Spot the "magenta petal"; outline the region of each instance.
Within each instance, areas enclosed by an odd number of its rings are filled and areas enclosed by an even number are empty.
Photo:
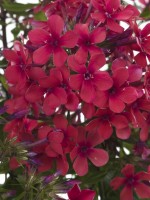
[[[108,162],[109,158],[108,154],[105,150],[101,149],[96,149],[94,148],[90,150],[88,156],[89,160],[96,166],[99,167],[104,165]]]
[[[136,102],[136,100],[138,96],[136,89],[133,87],[127,87],[123,89],[119,96],[122,101],[128,104],[133,103],[135,100]]]
[[[62,18],[58,15],[51,15],[48,20],[48,24],[50,31],[52,34],[53,35],[57,35],[58,36],[62,33],[64,26],[64,22]]]
[[[76,173],[80,176],[85,176],[83,175],[87,174],[88,170],[88,163],[87,158],[82,156],[78,155],[73,164],[73,167]]]
[[[83,75],[77,74],[73,75],[71,75],[69,83],[70,87],[75,90],[79,90],[81,88],[83,80]]]
[[[89,80],[86,81],[86,80],[82,82],[82,85],[80,93],[81,100],[82,98],[85,102],[90,103],[94,100],[95,96],[96,92],[95,94],[95,89],[91,81]]]
[[[127,128],[117,129],[116,128],[116,133],[117,137],[124,140],[129,138],[131,134],[131,131],[129,127],[125,127]]]
[[[86,190],[82,190],[78,198],[76,199],[81,200],[94,200],[95,193],[96,192],[91,190],[87,189]]]
[[[50,36],[48,32],[42,29],[33,29],[35,30],[31,30],[28,34],[29,39],[32,43],[37,45],[38,44],[43,44],[49,40],[50,38]]]
[[[93,81],[95,85],[99,90],[103,91],[107,90],[111,88],[113,84],[113,81],[107,72],[98,72],[100,73],[95,73],[94,75],[94,79]]]
[[[63,65],[64,65],[64,64],[67,59],[68,55],[64,49],[62,48],[56,48],[55,50],[54,48],[53,57],[53,61],[55,66],[59,67]]]
[[[64,35],[60,38],[61,47],[62,46],[69,48],[73,48],[76,44],[78,39],[77,33],[76,35],[74,31],[69,31]]]
[[[8,49],[4,49],[2,52],[6,60],[7,58],[8,61],[12,61],[16,63],[20,63],[20,61],[19,57],[15,51]]]
[[[92,73],[93,73],[100,69],[106,62],[105,56],[103,52],[101,51],[98,52],[100,53],[93,54],[91,57],[90,62],[88,68],[88,70]]]
[[[33,61],[37,64],[42,65],[46,63],[49,59],[52,51],[50,47],[51,46],[46,45],[44,46],[43,46],[38,49],[34,51],[33,56]]]
[[[120,113],[124,110],[125,106],[125,104],[117,97],[119,96],[113,96],[109,98],[109,106],[112,111],[116,113]]]
[[[99,127],[98,132],[102,137],[105,141],[106,140],[110,138],[113,132],[113,129],[111,125],[108,121],[104,122],[103,122],[99,124]]]
[[[132,187],[129,187],[125,186],[122,190],[120,194],[120,200],[134,200],[133,197],[133,192]]]
[[[37,85],[31,85],[27,90],[25,94],[25,99],[30,102],[33,103],[39,101],[40,101],[40,100],[42,97],[44,93],[42,89]]]
[[[104,28],[100,27],[95,29],[94,29],[90,35],[91,42],[94,43],[100,43],[105,40],[106,36],[106,30]]]
[[[134,167],[132,164],[126,164],[125,166],[121,171],[122,174],[127,177],[130,177],[134,175],[134,170],[135,172]]]
[[[64,104],[67,103],[67,95],[65,89],[60,87],[55,87],[54,92],[53,90],[53,94],[59,99],[60,104]]]
[[[107,25],[109,29],[113,31],[118,33],[122,33],[124,29],[116,22],[112,19],[108,18],[107,21]]]
[[[76,56],[72,55],[68,57],[68,64],[70,68],[74,71],[82,74],[82,73],[86,72],[86,66],[84,64],[80,64],[78,58],[77,59],[76,55],[74,55]]]
[[[55,115],[53,120],[54,124],[56,127],[56,128],[64,130],[66,130],[68,123],[67,119],[62,115]]]
[[[111,120],[111,122],[113,125],[114,126],[118,129],[124,128],[128,126],[128,121],[126,117],[122,115],[114,115]]]
[[[51,94],[45,98],[43,105],[43,110],[46,115],[50,115],[55,111],[56,107],[58,107],[60,105],[60,101],[59,100],[55,95]]]
[[[76,184],[68,193],[69,200],[70,199],[74,199],[78,197],[80,193],[80,189],[78,185]]]
[[[147,185],[141,182],[139,183],[135,186],[135,191],[137,194],[141,199],[150,198],[150,186]]]
[[[117,190],[118,188],[124,184],[125,180],[125,178],[120,177],[116,177],[110,182],[110,186],[114,189],[112,190]]]

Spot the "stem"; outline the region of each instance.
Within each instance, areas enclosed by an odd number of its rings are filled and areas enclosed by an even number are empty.
[[[2,36],[3,48],[7,48],[7,39],[6,34],[7,36],[6,31],[6,12],[3,8],[2,6],[1,8],[1,18],[0,16],[2,23],[3,21],[2,26]]]

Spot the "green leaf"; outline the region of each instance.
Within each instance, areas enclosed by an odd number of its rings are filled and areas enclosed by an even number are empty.
[[[38,4],[34,4],[28,3],[30,4],[15,3],[16,2],[12,3],[10,1],[6,0],[5,0],[3,4],[2,4],[5,9],[10,12],[17,13],[23,12],[23,13],[30,9],[31,9],[35,6]]]
[[[44,12],[41,11],[39,12],[34,15],[34,19],[37,20],[42,21],[46,21],[47,19]]]
[[[150,6],[149,6],[145,7],[145,8],[141,14],[140,16],[147,19],[148,18],[150,18]]]
[[[8,90],[8,85],[7,85],[5,77],[2,75],[0,75],[0,81],[5,89]]]

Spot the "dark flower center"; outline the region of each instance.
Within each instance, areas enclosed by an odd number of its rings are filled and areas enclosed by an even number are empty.
[[[88,148],[87,146],[83,146],[80,148],[80,152],[85,153],[87,152]]]
[[[84,79],[87,80],[94,78],[93,77],[93,75],[88,72],[87,71],[84,75]]]
[[[133,186],[135,185],[137,181],[134,176],[130,176],[132,177],[128,177],[126,180],[126,184],[129,186],[135,187]]]

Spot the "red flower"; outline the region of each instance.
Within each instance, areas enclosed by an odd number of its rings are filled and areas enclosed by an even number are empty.
[[[70,155],[71,159],[74,163],[73,162],[73,167],[76,172],[79,176],[84,176],[88,171],[88,158],[95,166],[99,167],[104,165],[108,162],[109,156],[108,158],[108,153],[104,150],[103,149],[95,148],[94,147],[99,144],[103,141],[99,135],[94,133],[86,133],[86,131],[82,128],[80,126],[79,131],[79,132],[77,140],[77,146],[71,151]],[[81,164],[82,162],[82,166]]]
[[[91,57],[88,67],[87,68],[85,64],[81,64],[76,60],[75,56],[69,56],[68,63],[69,67],[74,71],[78,73],[78,74],[71,75],[70,80],[70,86],[75,90],[79,90],[81,99],[88,103],[92,102],[94,99],[96,95],[96,89],[104,91],[107,90],[112,87],[112,80],[108,73],[109,72],[105,72],[99,71],[100,67],[102,67],[105,63],[105,58],[103,54],[96,54]]]
[[[113,188],[115,190],[117,190],[120,186],[124,186],[124,187],[120,194],[120,200],[133,200],[133,190],[137,193],[138,197],[143,199],[148,198],[150,198],[150,188],[146,182],[146,180],[148,184],[150,180],[150,173],[147,173],[143,171],[139,172],[135,174],[134,167],[133,165],[129,164],[128,164],[122,169],[121,173],[125,176],[123,177],[116,177],[112,180],[110,184]]]
[[[48,24],[49,32],[43,29],[35,29],[30,31],[28,35],[31,42],[35,45],[39,45],[40,47],[36,50],[34,51],[33,56],[33,61],[37,64],[43,65],[44,64],[49,60],[51,54],[53,54],[53,61],[55,66],[62,66],[66,60],[68,56],[68,55],[64,49],[63,48],[63,47],[72,48],[76,45],[77,39],[77,35],[73,32],[75,31],[69,31],[62,35],[62,33],[64,29],[64,22],[62,18],[60,16],[56,15],[51,15],[48,20]]]
[[[78,185],[76,184],[68,193],[69,200],[93,200],[95,195],[95,191],[94,191],[87,189],[81,191]]]
[[[90,32],[88,26],[88,24],[78,24],[75,26],[75,30],[79,37],[77,44],[78,44],[79,48],[79,49],[76,54],[76,57],[80,64],[84,59],[85,63],[88,55],[88,53],[89,51],[91,55],[95,53],[101,53],[101,49],[95,44],[100,43],[104,41],[106,37],[106,30],[104,28],[100,27],[97,28]]]

